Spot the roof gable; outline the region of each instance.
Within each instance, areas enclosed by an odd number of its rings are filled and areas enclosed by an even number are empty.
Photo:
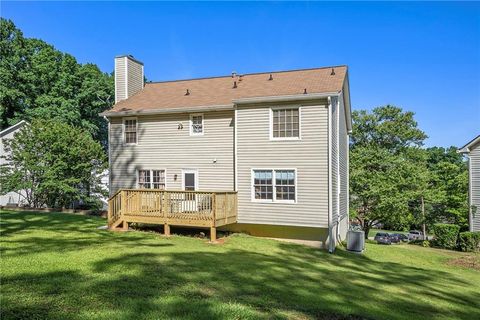
[[[459,152],[462,153],[468,153],[473,149],[479,145],[480,145],[480,135],[479,135],[473,139],[461,148],[457,151]]]
[[[24,126],[24,125],[28,123],[24,120],[22,120],[16,124],[9,127],[5,129],[0,132],[0,138],[6,136],[6,135],[19,129]]]

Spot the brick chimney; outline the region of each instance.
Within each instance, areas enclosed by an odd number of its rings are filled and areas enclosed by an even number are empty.
[[[115,57],[115,103],[128,98],[132,96],[142,90],[144,86],[144,67],[143,63],[137,60],[131,55],[123,55]]]

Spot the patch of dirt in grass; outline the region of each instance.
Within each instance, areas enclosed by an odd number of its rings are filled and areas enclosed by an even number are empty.
[[[468,256],[463,256],[458,258],[452,259],[448,261],[448,264],[452,266],[456,266],[473,269],[478,270],[480,270],[480,257],[475,255],[466,255]]]

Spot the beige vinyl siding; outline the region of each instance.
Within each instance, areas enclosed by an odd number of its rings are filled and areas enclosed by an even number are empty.
[[[270,140],[270,106],[256,106],[238,107],[237,114],[237,157],[238,199],[238,223],[323,227],[328,227],[328,110],[326,100],[322,100],[312,105],[302,105],[300,113],[301,131],[301,140]],[[297,178],[296,183],[296,203],[261,203],[252,201],[252,183],[251,179],[252,169],[263,169],[296,169]]]
[[[476,206],[476,212],[474,213],[472,209],[471,218],[471,231],[480,231],[480,142],[477,145],[470,149],[469,157],[470,179],[470,203],[472,206]]]
[[[110,146],[111,150],[111,186],[110,191],[112,195],[120,188],[136,188],[136,172],[140,169],[166,170],[166,188],[170,190],[182,190],[182,169],[198,169],[198,190],[207,190],[230,191],[234,189],[233,117],[234,111],[204,112],[204,136],[189,136],[189,114],[175,114],[144,116],[138,117],[138,145],[124,145],[122,134],[122,118],[111,118]],[[178,129],[181,124],[184,129]]]
[[[340,234],[341,238],[345,239],[348,226],[349,202],[349,159],[348,155],[349,151],[349,136],[348,136],[343,93],[339,98],[339,152],[340,184],[340,194],[339,205],[340,203],[339,211],[341,223]]]
[[[126,78],[127,66],[126,61],[128,60],[124,57],[118,57],[120,58],[115,58],[115,102],[117,102],[123,100],[127,98],[126,85]]]
[[[140,64],[127,58],[126,57],[127,65],[127,76],[128,84],[127,88],[128,92],[128,97],[130,97],[143,89],[143,66]]]

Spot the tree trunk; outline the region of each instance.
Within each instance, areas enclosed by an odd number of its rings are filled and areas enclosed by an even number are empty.
[[[422,226],[423,240],[426,240],[426,232],[425,215],[425,205],[424,198],[422,195],[421,199],[421,203],[422,219]]]
[[[364,235],[365,239],[368,239],[369,230],[371,229],[371,226],[369,222],[365,220],[363,224],[363,229],[365,234]]]

